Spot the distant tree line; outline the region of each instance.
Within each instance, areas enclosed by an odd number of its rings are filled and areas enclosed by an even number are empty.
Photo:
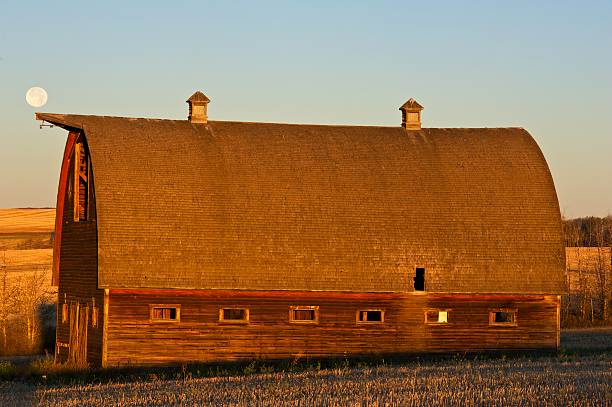
[[[612,215],[603,218],[597,217],[586,217],[571,219],[566,219],[563,221],[565,241],[565,247],[608,247],[612,246]]]

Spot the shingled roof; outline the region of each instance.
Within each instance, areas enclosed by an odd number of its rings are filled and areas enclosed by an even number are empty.
[[[99,254],[99,287],[273,290],[322,290],[368,292],[411,292],[415,267],[426,267],[428,292],[488,293],[561,293],[564,289],[564,257],[559,209],[553,182],[542,153],[531,136],[521,128],[477,129],[429,128],[411,132],[399,127],[330,126],[210,121],[205,125],[193,125],[187,121],[51,114],[37,114],[38,118],[67,128],[83,130],[91,153],[96,199]]]
[[[400,110],[422,110],[423,106],[418,103],[415,99],[411,98],[403,104],[399,109]]]
[[[196,91],[186,102],[201,102],[208,103],[211,101],[210,100],[205,94],[200,91]]]

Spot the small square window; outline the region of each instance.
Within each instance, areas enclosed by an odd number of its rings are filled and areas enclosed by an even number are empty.
[[[379,324],[384,322],[384,310],[358,310],[357,313],[357,322],[360,323],[379,323]]]
[[[509,326],[513,326],[517,325],[517,309],[500,309],[498,310],[493,310],[489,312],[489,325]]]
[[[410,122],[418,122],[419,120],[419,113],[415,112],[407,112],[407,120]]]
[[[151,322],[176,322],[180,321],[180,305],[172,304],[150,304],[150,318]]]
[[[289,321],[295,323],[318,323],[319,317],[319,306],[291,306],[289,312]]]
[[[249,320],[249,309],[243,308],[221,308],[219,311],[219,322],[240,323],[247,323]]]
[[[448,313],[450,313],[446,310],[428,310],[425,314],[425,322],[428,324],[444,324],[448,323]]]

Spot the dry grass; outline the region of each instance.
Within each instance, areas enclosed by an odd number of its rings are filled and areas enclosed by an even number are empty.
[[[44,209],[24,208],[6,209],[0,208],[0,233],[4,234],[13,233],[25,233],[50,232],[54,229],[55,213],[55,209]]]
[[[43,281],[44,285],[42,288],[52,293],[57,293],[57,287],[51,286],[52,272],[52,267],[53,249],[33,249],[31,250],[0,250],[0,267],[5,266],[7,273],[7,282],[9,287],[20,282],[29,277],[34,273],[44,273]]]
[[[612,378],[610,337],[612,329],[570,332],[564,334],[565,339],[573,339],[568,349],[558,355],[484,358],[466,358],[460,357],[422,361],[414,360],[395,366],[380,364],[353,368],[343,363],[328,369],[311,368],[300,372],[282,371],[278,372],[204,378],[191,378],[188,373],[168,381],[153,373],[142,377],[140,381],[52,386],[15,383],[0,385],[0,405],[18,405],[24,400],[44,406],[103,406],[110,405],[133,406],[198,405],[363,405],[608,405],[611,400],[610,383]],[[607,348],[596,347],[592,352],[572,352],[572,345],[581,350],[602,342],[608,342]]]
[[[55,209],[0,209],[0,250],[21,250],[51,248],[51,233],[54,229],[55,213]]]
[[[52,274],[52,261],[53,253],[52,249],[7,250],[1,245],[6,242],[5,235],[0,235],[0,355],[22,355],[38,353],[53,346],[55,334],[55,316],[54,305],[57,295],[57,288],[51,286]]]
[[[42,249],[52,249],[51,232],[30,233],[0,233],[0,250],[19,250]]]
[[[591,357],[567,361],[558,358],[522,359],[478,361],[460,360],[429,365],[409,364],[405,366],[341,369],[334,369],[297,373],[284,372],[234,377],[178,380],[157,380],[124,384],[84,385],[37,389],[34,397],[44,406],[120,405],[124,406],[207,405],[214,404],[237,405],[352,405],[364,403],[370,405],[479,405],[484,403],[494,405],[540,405],[603,404],[610,396],[609,384],[611,379],[609,357]]]
[[[46,269],[51,267],[53,256],[53,249],[34,249],[30,250],[6,250],[2,253],[6,255],[6,265],[9,271],[33,270],[42,268]],[[0,261],[4,261],[1,257]]]

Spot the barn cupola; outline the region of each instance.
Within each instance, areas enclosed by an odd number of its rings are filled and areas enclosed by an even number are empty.
[[[189,113],[188,120],[192,123],[196,123],[207,124],[207,106],[210,100],[205,94],[197,90],[186,102],[188,103],[189,107]]]
[[[399,109],[402,113],[402,127],[409,130],[421,130],[421,111],[423,110],[423,106],[422,106],[411,97],[407,102],[402,105]]]

